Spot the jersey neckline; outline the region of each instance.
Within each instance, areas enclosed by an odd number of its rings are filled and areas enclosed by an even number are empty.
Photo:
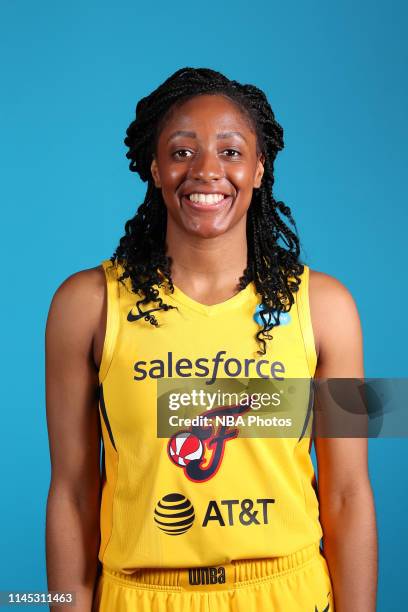
[[[197,301],[186,294],[177,286],[173,284],[174,291],[166,293],[166,296],[171,297],[174,301],[182,304],[197,312],[206,315],[214,315],[228,310],[244,303],[249,297],[255,293],[253,283],[251,281],[246,287],[225,301],[210,305],[207,305]]]

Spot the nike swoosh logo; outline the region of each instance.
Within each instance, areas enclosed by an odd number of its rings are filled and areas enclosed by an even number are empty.
[[[131,322],[136,321],[145,317],[149,314],[156,311],[161,310],[161,308],[155,308],[150,310],[137,314],[139,315],[134,315],[130,310],[127,316],[127,320]]]

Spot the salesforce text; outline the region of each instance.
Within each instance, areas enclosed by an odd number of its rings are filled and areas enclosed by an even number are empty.
[[[246,358],[242,361],[236,358],[229,358],[225,359],[226,351],[222,350],[217,352],[215,356],[211,359],[205,358],[199,358],[194,361],[186,358],[181,358],[174,361],[172,352],[167,352],[167,361],[155,359],[149,362],[143,361],[137,361],[134,365],[134,370],[136,374],[133,379],[137,381],[144,380],[147,376],[154,379],[165,378],[170,378],[175,375],[181,377],[197,377],[206,378],[210,375],[210,380],[205,384],[213,384],[218,375],[225,375],[229,377],[250,377],[250,369],[255,370],[257,376],[266,379],[284,380],[283,376],[278,376],[284,374],[285,370],[284,363],[277,361],[271,362],[265,359],[258,359]]]

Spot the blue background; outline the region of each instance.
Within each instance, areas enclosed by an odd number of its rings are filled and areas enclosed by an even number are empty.
[[[116,6],[104,1],[38,2],[1,0],[0,24],[2,69],[1,156],[2,245],[3,251],[1,356],[3,420],[1,533],[2,545],[0,590],[46,590],[45,555],[45,506],[50,473],[45,413],[44,370],[44,327],[51,298],[58,285],[71,273],[93,266],[111,255],[127,221],[143,198],[145,186],[128,168],[123,139],[137,102],[181,66],[210,67],[240,81],[253,83],[264,89],[285,132],[286,147],[276,160],[276,196],[293,208],[308,265],[338,278],[351,290],[359,309],[364,331],[366,377],[407,377],[406,199],[405,179],[407,164],[407,10],[402,1],[285,2],[228,0],[199,2],[153,3],[123,1]],[[370,471],[377,504],[380,548],[379,610],[387,611],[405,605],[408,598],[407,581],[396,578],[406,574],[407,440],[370,440]]]

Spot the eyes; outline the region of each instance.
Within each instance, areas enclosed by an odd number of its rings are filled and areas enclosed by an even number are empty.
[[[176,159],[188,159],[193,154],[190,150],[186,149],[179,149],[172,153],[172,157]],[[229,152],[229,153],[233,153],[233,155],[227,155],[227,157],[232,158],[237,158],[241,156],[241,152],[237,150],[232,148],[227,148],[222,151],[222,153]],[[187,154],[192,154],[190,155],[185,155]]]

